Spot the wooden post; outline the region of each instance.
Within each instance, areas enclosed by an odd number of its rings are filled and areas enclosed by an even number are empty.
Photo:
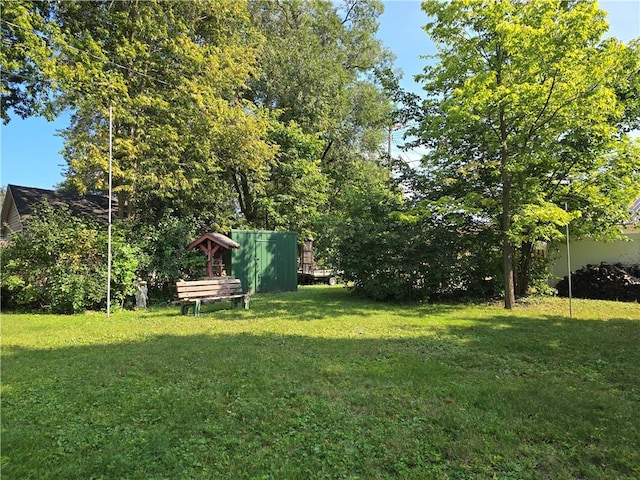
[[[201,244],[197,246],[201,251],[207,255],[207,276],[211,279],[214,275],[213,271],[215,254],[221,247],[211,240],[207,239]]]
[[[208,258],[207,273],[210,278],[214,276],[213,273],[213,252],[211,248],[211,245],[208,245],[207,258]]]

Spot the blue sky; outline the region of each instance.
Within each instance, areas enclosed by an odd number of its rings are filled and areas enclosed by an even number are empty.
[[[55,133],[67,126],[69,116],[63,116],[54,122],[48,122],[41,118],[31,118],[24,120],[14,117],[9,124],[0,126],[0,185],[14,184],[42,188],[52,188],[62,180],[65,167],[63,158],[59,153],[63,147],[62,139]],[[403,88],[419,92],[419,88],[413,81],[413,76],[421,72],[426,62],[420,56],[434,53],[433,45],[422,29],[427,20],[426,15],[421,11],[420,2],[412,0],[393,0],[385,2],[385,11],[380,20],[380,27],[378,36],[396,56],[396,68],[402,69],[404,76],[401,84]],[[640,0],[610,0],[600,2],[600,6],[609,13],[608,19],[610,24],[609,34],[625,41],[640,37]],[[413,159],[410,153],[403,153],[409,159]],[[400,141],[400,133],[393,136]],[[394,149],[395,154],[401,153]]]

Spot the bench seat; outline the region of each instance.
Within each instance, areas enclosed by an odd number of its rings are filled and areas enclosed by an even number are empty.
[[[231,276],[222,276],[204,280],[190,281],[180,281],[176,283],[177,299],[172,303],[181,305],[181,314],[184,315],[188,314],[189,308],[193,305],[194,315],[199,317],[201,304],[225,300],[231,300],[234,309],[242,299],[244,309],[249,309],[249,303],[250,295],[243,293],[242,285],[239,279]]]

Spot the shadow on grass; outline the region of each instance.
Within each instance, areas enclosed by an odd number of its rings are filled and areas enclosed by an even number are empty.
[[[394,314],[400,309],[408,309],[413,313],[424,317],[439,315],[444,315],[450,312],[464,309],[465,305],[453,305],[441,304],[433,305],[414,303],[404,303],[398,304],[378,302],[358,297],[346,288],[317,286],[308,286],[300,288],[297,292],[256,294],[251,297],[249,310],[237,318],[248,319],[257,319],[277,314],[279,318],[303,321],[314,321],[340,317],[361,317],[378,316],[385,313]],[[236,318],[227,311],[233,311],[230,302],[222,302],[202,305],[201,314],[204,318],[210,316],[225,320],[231,320]],[[179,306],[174,308],[169,315],[174,316],[180,316]],[[219,312],[227,312],[226,315],[216,316]]]
[[[583,323],[559,319],[536,321],[515,319],[507,325],[501,315],[466,326],[455,326],[405,339],[331,339],[269,334],[165,335],[134,343],[35,350],[11,347],[5,350],[2,366],[3,400],[3,474],[8,478],[169,478],[492,478],[637,478],[640,474],[640,420],[636,413],[640,405],[640,322],[615,321]],[[355,301],[340,309],[340,314],[367,314],[368,304]],[[305,320],[337,314],[315,306]]]

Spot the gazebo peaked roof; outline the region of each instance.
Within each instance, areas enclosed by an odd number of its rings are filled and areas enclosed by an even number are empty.
[[[208,277],[214,277],[214,267],[218,276],[222,276],[222,255],[223,251],[237,248],[241,248],[239,244],[225,235],[218,233],[205,233],[190,244],[187,249],[192,250],[198,248],[207,255],[207,273]],[[217,262],[213,261],[217,257]]]
[[[205,251],[207,248],[206,244],[212,242],[226,249],[240,248],[239,244],[225,235],[218,233],[205,233],[200,237],[192,242],[188,247],[189,250],[195,249],[196,247],[200,247],[202,249],[201,245],[205,246]]]

